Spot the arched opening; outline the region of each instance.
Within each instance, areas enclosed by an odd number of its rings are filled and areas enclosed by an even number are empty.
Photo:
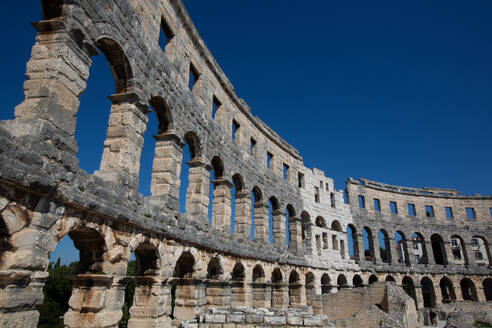
[[[450,239],[451,245],[452,258],[454,263],[454,264],[463,265],[468,265],[468,260],[465,245],[461,237],[457,235],[452,235]]]
[[[354,287],[363,287],[363,281],[360,275],[356,274],[357,275],[354,275],[352,283]]]
[[[310,215],[305,211],[304,210],[301,214],[301,228],[302,244],[304,249],[306,250],[307,254],[312,254],[312,247],[311,243],[312,237],[312,233]]]
[[[326,223],[324,218],[320,216],[318,216],[315,221],[315,225],[318,227],[323,228],[327,228]]]
[[[417,307],[417,301],[415,285],[413,281],[410,277],[406,276],[405,276],[402,281],[402,287],[405,291],[415,302],[415,303]]]
[[[463,278],[460,283],[463,299],[463,300],[468,301],[478,301],[477,293],[476,292],[475,285],[472,280],[471,280],[467,278]]]
[[[395,280],[393,276],[389,275],[385,278],[386,283],[387,282],[395,282]]]
[[[236,203],[237,201],[237,197],[238,193],[241,193],[244,189],[244,182],[242,176],[239,174],[234,174],[232,178],[233,184],[231,191],[231,216],[230,229],[233,234],[237,231],[236,227],[239,223],[239,225],[246,225],[244,214],[245,210],[244,206],[238,207]],[[243,227],[241,227],[242,232]]]
[[[282,231],[282,224],[285,224],[281,220],[281,216],[279,210],[279,203],[276,197],[273,196],[269,198],[268,205],[269,205],[268,210],[268,236],[270,243],[275,243],[277,244],[281,242],[282,238],[284,238]]]
[[[215,257],[209,261],[207,268],[207,281],[205,294],[206,298],[206,302],[207,306],[214,307],[223,307],[228,303],[224,296],[224,284],[220,280],[223,273],[222,267],[219,258]]]
[[[380,256],[381,260],[385,263],[391,263],[391,256],[390,247],[391,247],[388,234],[384,229],[380,229],[378,233],[379,248]]]
[[[331,287],[330,279],[329,275],[325,273],[325,274],[322,275],[321,280],[321,290],[322,294],[329,294],[331,290],[332,285]]]
[[[342,228],[340,222],[338,220],[334,220],[331,225],[331,229],[337,232],[341,232],[342,230]]]
[[[226,223],[225,219],[230,220],[230,214],[224,211],[225,208],[221,209],[219,208],[227,206],[227,209],[230,209],[230,204],[226,204],[227,200],[225,195],[230,195],[230,190],[223,190],[230,188],[225,184],[221,183],[224,176],[224,166],[222,160],[218,156],[214,156],[211,162],[212,171],[210,172],[209,195],[209,210],[208,215],[209,219],[209,223],[215,226],[219,229],[224,228]]]
[[[364,259],[367,261],[375,261],[374,252],[373,237],[372,232],[368,227],[364,227],[362,231],[364,248]]]
[[[159,255],[156,247],[152,244],[147,242],[141,244],[135,249],[134,253],[127,265],[127,276],[136,278],[128,283],[125,289],[125,298],[122,310],[123,314],[122,320],[118,323],[121,328],[133,322],[137,323],[141,320],[149,319],[143,314],[156,306],[155,301],[152,297],[152,294],[161,292],[159,284],[154,285],[154,280],[149,278],[157,275],[159,267]],[[136,260],[131,260],[133,258]]]
[[[425,244],[425,240],[423,236],[419,233],[414,233],[412,236],[412,242],[413,254],[415,258],[416,263],[419,264],[428,264],[428,260],[427,251]]]
[[[284,306],[283,291],[283,278],[280,268],[279,270],[278,268],[273,270],[271,278],[271,288],[272,286],[271,294],[272,292],[271,299],[272,307],[281,308]]]
[[[444,244],[443,240],[441,236],[437,234],[433,234],[431,237],[431,241],[434,258],[437,265],[443,265],[447,264],[445,251]]]
[[[191,280],[194,272],[195,260],[194,256],[189,252],[184,252],[177,261],[174,272],[174,277],[178,278],[175,283],[171,291],[171,303],[172,311],[171,318],[176,319],[176,321],[183,321],[194,317],[194,312],[189,310],[199,304],[199,295],[197,295],[196,287],[193,285]]]
[[[346,231],[347,233],[347,242],[349,255],[351,260],[359,259],[358,248],[358,244],[357,231],[355,227],[351,224],[349,224]]]
[[[299,275],[295,270],[293,271],[292,271],[289,277],[289,304],[291,307],[295,307],[301,305],[301,287]]]
[[[442,300],[443,303],[448,303],[456,300],[456,297],[454,288],[452,282],[449,278],[445,277],[440,280],[440,284],[439,285],[441,290]]]
[[[368,284],[370,285],[376,282],[378,282],[378,279],[376,275],[372,275],[369,277]]]
[[[394,244],[395,250],[397,255],[398,263],[403,265],[408,266],[410,265],[409,256],[407,246],[406,238],[404,234],[400,231],[396,231],[394,235]]]
[[[49,20],[55,18],[61,17],[63,8],[64,2],[63,0],[41,0],[42,14],[43,20]]]
[[[492,279],[490,278],[486,278],[483,282],[482,284],[486,301],[492,301]]]
[[[294,207],[290,204],[288,204],[286,208],[286,238],[287,246],[291,247],[291,243],[294,235],[295,237],[296,233],[292,234],[291,231],[290,220],[296,218],[296,215]]]
[[[471,248],[475,258],[475,263],[479,266],[490,266],[491,264],[491,257],[490,255],[488,243],[486,239],[480,236],[473,236],[472,240],[471,241]]]
[[[339,289],[346,288],[347,286],[347,280],[345,276],[346,275],[340,274],[337,279],[337,284]]]
[[[206,186],[209,179],[209,174],[207,170],[201,162],[201,147],[199,139],[195,132],[190,131],[184,134],[184,142],[185,146],[182,149],[182,156],[180,172],[179,197],[178,197],[180,213],[185,213],[190,212],[189,214],[198,216],[206,214],[203,209],[200,209],[200,206],[203,202],[202,198],[207,194]]]
[[[240,307],[246,305],[246,293],[244,284],[245,276],[245,271],[244,267],[241,263],[237,262],[234,267],[231,276],[232,280],[231,285],[231,307]]]
[[[268,307],[266,291],[265,274],[263,269],[260,265],[256,265],[253,270],[252,282],[253,296],[253,308],[263,308]]]
[[[305,289],[307,304],[312,306],[313,302],[313,297],[314,297],[316,293],[315,284],[315,277],[313,273],[311,272],[307,272],[305,276]]]
[[[0,263],[1,265],[2,258],[4,253],[10,249],[9,236],[9,232],[4,220],[3,216],[0,215]]]
[[[252,215],[251,232],[250,236],[252,240],[255,239],[262,238],[262,232],[265,227],[263,207],[263,195],[260,189],[256,185],[252,191],[251,195],[252,199],[252,209],[251,211]]]
[[[423,277],[421,281],[421,287],[424,306],[426,308],[431,308],[435,306],[436,304],[436,300],[434,286],[432,280],[426,277]]]

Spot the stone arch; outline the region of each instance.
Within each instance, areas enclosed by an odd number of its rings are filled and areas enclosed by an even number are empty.
[[[3,215],[0,215],[0,264],[1,266],[3,254],[10,249],[10,245],[9,240],[10,239],[9,232],[8,228],[3,217]]]
[[[355,274],[352,280],[352,283],[354,287],[363,287],[363,281],[360,275],[356,274],[356,276]]]
[[[386,283],[387,282],[396,282],[395,278],[393,276],[389,275],[385,278]]]
[[[299,275],[296,270],[292,270],[289,276],[289,304],[291,307],[295,307],[300,305],[301,303],[301,287]]]
[[[235,188],[236,188],[236,192],[239,192],[244,190],[245,186],[243,178],[239,173],[237,173],[232,176],[232,180]]]
[[[331,229],[338,232],[342,232],[342,227],[339,221],[338,220],[334,220],[331,225]]]
[[[461,291],[462,291],[463,300],[468,301],[478,301],[478,299],[476,290],[474,282],[470,279],[468,278],[463,278],[460,282]]]
[[[153,110],[157,118],[158,122],[158,129],[157,133],[160,134],[168,132],[174,130],[174,124],[171,111],[167,103],[163,97],[159,96],[155,96],[150,99],[149,103]]]
[[[309,271],[305,275],[305,282],[304,280],[305,286],[305,294],[308,305],[311,304],[312,297],[316,294],[315,281],[315,277],[313,273]]]
[[[296,212],[294,206],[290,204],[289,203],[286,207],[289,218],[295,218],[296,216]]]
[[[211,162],[211,165],[214,172],[214,179],[220,179],[224,177],[225,171],[224,167],[223,162],[219,156],[214,156]]]
[[[349,250],[349,256],[353,259],[360,259],[359,249],[358,245],[358,241],[357,230],[354,225],[350,224],[348,224],[346,229],[347,235],[347,246]]]
[[[362,232],[364,247],[364,259],[367,261],[375,261],[374,242],[374,240],[372,232],[370,228],[366,226],[367,227],[363,227]]]
[[[431,308],[435,306],[436,304],[436,299],[434,285],[431,279],[427,277],[423,277],[420,282],[421,286],[423,302],[423,306],[426,308]]]
[[[62,0],[41,0],[42,16],[44,21],[45,20],[49,20],[55,18],[61,17],[62,16],[64,1]]]
[[[408,266],[410,265],[409,255],[408,251],[407,242],[405,234],[401,231],[396,231],[394,234],[394,239],[395,247],[398,263]]]
[[[283,283],[283,276],[281,271],[279,268],[275,268],[272,272],[271,277],[271,306],[274,307],[280,307],[280,308],[284,306]]]
[[[202,156],[202,153],[200,140],[196,133],[192,131],[188,131],[190,132],[185,133],[184,138],[185,142],[188,147],[190,154],[191,161],[192,160],[196,160]]]
[[[487,278],[485,279],[484,279],[482,284],[486,301],[492,301],[492,280],[491,278]]]
[[[180,278],[175,283],[171,291],[171,304],[173,305],[170,316],[179,321],[190,319],[194,316],[194,311],[193,309],[197,303],[197,298],[195,286],[190,283],[194,274],[195,258],[190,251],[184,251],[181,255],[176,263],[174,273],[174,277]]]
[[[482,255],[482,259],[478,259],[476,255],[475,256],[475,261],[477,265],[482,266],[482,265],[487,266],[491,266],[492,264],[492,258],[489,249],[489,247],[487,239],[483,237],[478,235],[474,235],[472,238],[472,248],[476,254],[478,250]],[[474,239],[478,240],[478,245],[474,245],[473,240]]]
[[[368,284],[370,285],[376,282],[378,282],[378,280],[377,276],[373,274],[373,275],[370,276],[368,280]]]
[[[144,242],[134,249],[137,266],[137,276],[156,276],[160,267],[160,259],[158,250],[156,246],[149,242]]]
[[[302,211],[301,216],[302,240],[310,239],[311,229],[311,222],[309,213],[305,211]]]
[[[245,268],[240,262],[236,262],[233,268],[231,275],[231,306],[236,307],[245,306],[247,297],[244,284],[245,276]]]
[[[254,267],[252,274],[252,278],[253,300],[253,307],[258,308],[264,308],[269,306],[268,302],[268,298],[266,292],[265,273],[263,267],[259,264]]]
[[[391,250],[390,252],[391,245],[389,236],[388,232],[384,229],[380,229],[378,232],[378,236],[379,252],[381,260],[386,263],[391,263],[392,259],[391,258]],[[381,239],[382,241],[382,246],[381,243]]]
[[[467,265],[469,264],[466,249],[465,244],[462,237],[458,235],[455,234],[450,237],[451,248],[452,258],[456,265],[457,264],[462,264]]]
[[[289,234],[286,233],[286,240],[288,247],[297,246],[297,240],[298,232],[297,230],[298,224],[297,220],[293,221],[291,220],[296,219],[296,212],[294,207],[290,204],[289,203],[286,207],[286,231]]]
[[[79,266],[79,273],[103,273],[103,254],[108,250],[104,239],[100,232],[93,229],[84,227],[80,227],[67,233],[74,243],[75,248],[79,250],[80,257]]]
[[[122,93],[126,93],[129,89],[133,88],[134,78],[133,71],[127,56],[122,46],[115,40],[107,36],[103,36],[96,41],[96,45],[104,55],[109,64],[115,83],[115,93],[119,94]]]
[[[442,302],[445,303],[456,301],[456,297],[453,284],[451,280],[447,277],[443,277],[440,281],[439,285],[441,290]]]
[[[315,220],[315,225],[318,227],[323,228],[327,228],[327,226],[325,220],[322,216],[318,216]]]
[[[415,285],[413,281],[409,276],[405,276],[402,280],[402,287],[409,296],[412,297],[417,307],[417,299],[416,294]]]
[[[221,262],[220,264],[220,259],[217,257],[213,257],[209,262],[207,268],[207,279],[219,280],[223,272]]]
[[[331,287],[330,278],[328,274],[324,273],[321,278],[321,290],[322,294],[326,294],[330,293],[331,289]]]
[[[339,289],[345,288],[349,285],[347,285],[347,280],[344,274],[340,274],[337,279],[337,284]]]
[[[273,243],[281,245],[285,245],[285,229],[284,214],[280,210],[280,204],[278,200],[274,195],[269,198],[269,236],[271,236]]]
[[[208,306],[217,307],[221,307],[230,304],[230,298],[227,298],[224,292],[224,287],[223,282],[220,281],[222,276],[223,272],[222,266],[219,258],[216,256],[211,258],[207,266],[207,278],[205,294],[205,298]]]
[[[436,265],[446,265],[447,263],[446,253],[443,239],[442,238],[439,234],[433,234],[431,237],[431,241],[432,249]]]
[[[176,264],[174,273],[174,277],[181,278],[192,278],[194,272],[195,260],[194,256],[188,251],[182,253],[178,260]]]
[[[424,237],[421,233],[415,232],[412,236],[412,240],[413,246],[412,244],[413,254],[414,256],[417,264],[428,264],[428,258],[427,249]]]
[[[265,232],[268,224],[268,212],[264,213],[266,211],[263,199],[263,194],[261,190],[258,186],[254,186],[252,190],[252,211],[251,234],[254,239],[264,242],[267,241],[264,239],[269,237]]]

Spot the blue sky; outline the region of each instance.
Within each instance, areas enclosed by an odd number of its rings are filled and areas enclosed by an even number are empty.
[[[244,98],[253,111],[281,136],[300,151],[306,166],[319,168],[335,180],[337,188],[343,188],[346,177],[363,177],[388,183],[416,187],[425,186],[455,188],[465,193],[492,194],[492,140],[491,135],[492,113],[492,2],[486,0],[464,1],[308,1],[185,1],[189,12],[202,37],[233,84],[239,97]],[[25,68],[36,33],[28,22],[40,19],[39,0],[27,5],[8,1],[2,24],[4,50],[1,55],[0,65],[3,76],[1,80],[0,119],[12,119],[14,107],[21,102]],[[106,96],[114,91],[109,70],[103,58],[95,58],[87,91],[82,95],[77,126],[80,166],[90,173],[97,169],[101,155],[110,103]],[[148,195],[154,143],[151,136],[156,130],[155,118],[151,117],[142,156],[141,191]]]

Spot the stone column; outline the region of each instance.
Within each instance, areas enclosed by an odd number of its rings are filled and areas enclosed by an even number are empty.
[[[422,243],[421,244],[424,248],[425,246],[425,250],[424,254],[427,254],[427,264],[431,266],[436,265],[431,241],[426,240]]]
[[[374,260],[374,263],[381,264],[383,263],[381,256],[379,241],[379,240],[379,239],[376,233],[376,236],[373,235],[369,237],[368,238],[370,246],[372,242],[372,250],[371,254]]]
[[[248,298],[245,282],[241,280],[237,280],[235,281],[231,281],[230,285],[231,295],[230,305],[234,308],[239,307],[245,307],[250,306],[247,299]]]
[[[273,227],[273,242],[277,245],[286,247],[286,233],[285,228],[286,230],[285,217],[285,213],[281,213],[283,212],[279,210],[277,210],[272,213]]]
[[[354,247],[354,250],[356,258],[359,262],[359,263],[363,263],[365,260],[364,246],[363,235],[360,233],[356,233],[356,243],[357,249],[356,251]]]
[[[126,281],[119,281],[113,276],[109,275],[87,274],[81,274],[72,277],[73,288],[71,297],[69,301],[69,309],[64,318],[64,324],[66,328],[116,328],[122,317],[122,307],[124,302]]]
[[[406,256],[408,256],[408,261],[407,261],[410,267],[416,267],[417,265],[413,249],[413,240],[406,239]],[[407,233],[406,235],[408,235]]]
[[[298,282],[291,283],[288,285],[289,291],[289,306],[292,307],[298,307],[302,305],[303,305],[301,297],[302,293],[302,288],[301,290],[302,285],[297,281]]]
[[[444,263],[445,265],[449,265],[450,263],[450,255],[452,258],[452,253],[451,242],[448,240],[444,240],[442,250],[443,248]],[[465,256],[465,254],[461,254],[464,256]]]
[[[236,193],[235,198],[235,222],[236,228],[235,232],[240,236],[245,239],[249,239],[251,230],[251,219],[252,221],[251,212],[251,198],[249,194],[245,191],[241,191]]]
[[[128,322],[128,328],[151,327],[171,327],[171,320],[170,316],[171,312],[171,286],[161,279],[154,277],[139,277],[135,279],[135,292],[132,306],[130,309],[130,319]]]
[[[466,260],[468,260],[468,265],[472,267],[476,267],[477,265],[473,248],[472,244],[471,243],[463,244],[462,249],[464,254],[463,255],[466,264]],[[484,257],[487,257],[487,254],[483,254]],[[466,251],[466,255],[465,253]]]
[[[283,283],[271,283],[271,306],[274,308],[283,308],[288,307],[289,303],[289,296],[288,285],[287,285]]]
[[[175,322],[181,322],[185,320],[193,319],[197,314],[201,312],[206,303],[206,299],[205,295],[206,286],[202,280],[190,278],[181,278],[174,281],[176,285],[175,299],[174,318]]]
[[[186,212],[193,218],[200,219],[208,223],[209,190],[210,168],[199,160],[196,159],[189,162],[188,185],[186,196]]]
[[[416,297],[417,309],[423,309],[424,307],[424,303],[422,291],[422,287],[419,282],[418,284],[415,285],[415,291]]]
[[[212,225],[216,227],[219,231],[230,232],[231,222],[231,193],[232,183],[225,179],[219,179],[212,182],[214,186],[213,196],[212,213]]]
[[[43,291],[44,282],[48,276],[48,273],[42,272],[35,273],[30,271],[15,270],[0,271],[0,327],[11,327],[36,328],[38,323],[39,313],[37,310],[43,303]]]
[[[219,280],[206,280],[206,294],[205,292],[206,299],[206,308],[229,308],[231,305],[231,287],[227,282]]]
[[[32,49],[31,56],[26,68],[26,80],[24,84],[24,101],[15,108],[15,118],[18,123],[26,124],[30,121],[39,124],[47,124],[58,130],[57,132],[67,137],[66,141],[59,137],[59,142],[68,146],[65,150],[75,156],[77,149],[73,138],[75,130],[76,120],[75,116],[79,107],[79,96],[85,90],[91,62],[89,55],[96,54],[97,50],[85,44],[80,48],[75,41],[72,33],[67,30],[63,30],[65,25],[61,19],[50,19],[52,20],[33,23],[38,32],[35,43]],[[16,129],[15,135],[28,134],[32,136],[43,132],[45,139],[47,131],[39,126],[35,129]]]
[[[252,304],[253,308],[269,308],[271,305],[271,290],[268,285],[264,282],[252,282],[251,284],[251,288],[253,293]]]
[[[302,245],[302,231],[301,220],[298,218],[292,217],[294,218],[289,218],[289,237],[290,239],[289,248],[295,250],[300,249]]]
[[[254,218],[254,230],[255,228],[254,240],[262,242],[268,242],[268,220],[269,216],[268,209],[268,204],[260,202],[256,202],[254,205],[254,209],[255,213]]]
[[[393,265],[404,265],[404,263],[399,263],[399,258],[400,258],[396,251],[396,249],[394,237],[389,236],[388,239],[388,243],[387,247],[389,247],[389,252],[387,249],[387,253],[389,253],[390,259],[390,263]]]
[[[149,111],[148,107],[140,102],[138,96],[134,93],[127,93],[125,94],[118,94],[110,96],[112,103],[108,124],[108,126],[100,168],[96,175],[116,182],[126,184],[133,188],[138,188],[138,178],[140,166],[140,156],[144,140],[143,136],[145,132],[148,119],[147,114]]]
[[[166,207],[173,211],[179,211],[179,199],[180,179],[182,156],[182,148],[183,144],[177,135],[170,133],[164,133],[154,137],[156,141],[155,152],[152,171],[151,186],[151,195],[153,202],[162,207]]]

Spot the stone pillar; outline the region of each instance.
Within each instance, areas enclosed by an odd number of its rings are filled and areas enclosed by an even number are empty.
[[[43,122],[47,123],[67,137],[67,141],[59,138],[59,142],[64,143],[70,147],[66,150],[75,156],[77,149],[73,138],[75,130],[76,120],[75,116],[79,107],[79,97],[85,89],[91,63],[89,55],[97,53],[95,49],[86,45],[81,48],[77,45],[71,32],[63,30],[64,26],[60,18],[32,23],[38,32],[35,43],[32,49],[31,57],[26,67],[26,80],[24,84],[24,101],[15,108],[15,120]],[[28,134],[32,136],[39,133],[47,133],[38,127],[37,129],[17,129],[16,134]]]
[[[283,212],[279,210],[277,210],[272,213],[273,237],[273,242],[277,245],[286,247],[286,233],[285,228],[286,230],[285,217],[285,213],[281,213]]]
[[[268,209],[268,204],[260,202],[256,202],[254,205],[254,230],[255,228],[254,240],[262,242],[268,242],[269,238],[268,233],[268,220],[269,216]]]
[[[130,309],[130,319],[128,322],[128,328],[151,327],[162,327],[164,328],[171,327],[171,320],[170,316],[171,312],[171,286],[164,282],[160,279],[155,277],[138,277],[135,281],[135,292],[132,306]]]
[[[251,286],[253,297],[252,304],[253,308],[269,308],[271,305],[271,290],[269,286],[264,282],[253,282],[252,281]]]
[[[196,315],[201,312],[206,303],[205,291],[206,287],[202,280],[190,278],[181,278],[174,281],[176,285],[174,315],[174,321],[178,323],[187,320],[195,318]]]
[[[417,309],[423,309],[424,307],[424,303],[422,291],[422,287],[420,284],[416,284],[415,287],[416,301]]]
[[[210,168],[199,160],[196,159],[189,162],[188,185],[186,196],[186,211],[192,218],[201,219],[208,223],[209,190]]]
[[[231,295],[231,299],[230,303],[231,307],[235,308],[240,307],[246,307],[251,305],[249,304],[248,304],[246,287],[244,281],[240,280],[236,280],[238,281],[231,281],[230,285]]]
[[[356,236],[357,240],[356,241],[357,245],[357,250],[354,249],[355,255],[357,260],[361,263],[363,263],[365,260],[364,245],[363,236],[361,233],[357,233]]]
[[[114,276],[109,275],[87,274],[83,274],[72,277],[73,288],[71,297],[69,301],[69,309],[64,318],[64,324],[66,328],[116,328],[122,317],[122,307],[124,303],[125,291],[125,283],[116,280]]]
[[[376,235],[376,236],[373,235],[369,237],[368,238],[370,246],[372,242],[372,256],[374,259],[374,263],[381,264],[383,263],[381,256],[379,241],[377,234]]]
[[[235,232],[240,236],[245,239],[249,239],[251,230],[251,198],[249,194],[245,191],[241,191],[235,194],[235,223],[236,227]]]
[[[152,172],[151,185],[151,194],[152,200],[163,208],[166,207],[173,211],[179,210],[179,199],[180,179],[182,156],[182,143],[180,139],[177,135],[169,133],[164,133],[154,137],[156,141]]]
[[[400,263],[398,262],[400,257],[399,256],[397,253],[395,243],[394,237],[388,237],[388,243],[387,247],[389,247],[389,252],[387,251],[389,254],[390,258],[390,263],[393,265],[404,265],[404,263]]]
[[[425,251],[424,254],[427,254],[427,264],[431,266],[436,265],[433,251],[432,246],[432,244],[430,240],[429,241],[425,240],[426,241],[420,244],[424,247],[425,247]]]
[[[232,183],[224,179],[219,179],[212,182],[214,186],[213,196],[214,196],[212,207],[212,225],[216,227],[219,231],[230,232],[231,222],[231,193]]]
[[[449,265],[450,263],[450,255],[452,258],[452,253],[451,242],[448,240],[444,240],[442,250],[443,248],[444,263],[445,265]],[[465,256],[465,254],[462,254],[462,256]]]
[[[289,294],[288,285],[287,285],[283,283],[271,283],[271,307],[274,308],[284,308],[289,306]]]
[[[298,282],[291,283],[288,285],[289,291],[289,306],[292,307],[297,307],[301,306],[306,303],[302,303],[302,292],[303,290],[301,289],[302,285],[297,281]]]
[[[466,260],[468,260],[468,265],[474,267],[478,266],[477,265],[473,248],[472,244],[471,243],[463,244],[462,249],[463,253],[467,252],[463,256],[466,264]],[[488,257],[487,256],[487,254],[483,254],[484,258]]]
[[[289,218],[289,237],[290,239],[289,248],[295,250],[300,249],[302,245],[302,230],[301,221],[299,218],[291,217],[293,218]]]
[[[112,95],[110,98],[113,103],[111,107],[103,153],[99,171],[97,171],[97,175],[116,182],[126,184],[133,188],[138,188],[138,178],[140,166],[140,156],[144,140],[143,136],[145,132],[148,119],[147,114],[149,111],[148,107],[139,102],[138,96],[134,93]]]
[[[43,303],[43,291],[44,282],[48,276],[48,273],[42,272],[34,273],[30,271],[15,270],[0,271],[0,327],[11,327],[36,328],[38,323],[39,313],[37,310]]]
[[[205,292],[206,299],[206,308],[230,308],[231,304],[231,287],[227,282],[219,280],[206,280],[206,294]]]

